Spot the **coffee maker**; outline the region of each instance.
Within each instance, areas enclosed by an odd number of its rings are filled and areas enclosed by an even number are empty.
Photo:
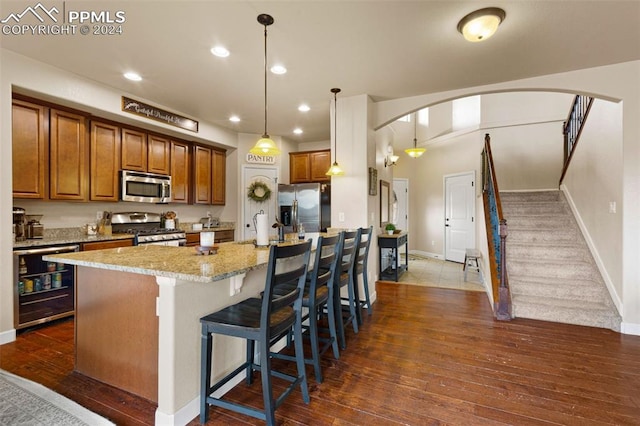
[[[18,207],[13,207],[13,232],[15,241],[24,241],[26,238],[26,213],[24,208]]]
[[[25,215],[27,224],[26,227],[26,233],[27,239],[42,239],[44,232],[44,226],[40,222],[43,215]]]

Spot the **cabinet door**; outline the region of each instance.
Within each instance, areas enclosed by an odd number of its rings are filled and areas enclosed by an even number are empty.
[[[310,174],[310,158],[308,153],[290,153],[290,183],[299,183],[310,182],[311,177]]]
[[[120,127],[95,121],[91,121],[90,156],[90,201],[119,201],[119,171],[120,167],[121,135]]]
[[[212,190],[212,204],[217,205],[225,205],[225,196],[226,174],[226,152],[224,151],[212,150],[212,169],[213,173]]]
[[[194,146],[194,204],[211,204],[212,167],[212,150],[208,148],[200,146]]]
[[[48,179],[48,122],[48,111],[46,107],[14,99],[12,106],[12,137],[13,173],[12,177],[13,185],[13,198],[45,199]]]
[[[121,166],[122,169],[146,172],[147,170],[147,134],[131,129],[122,128],[122,135]]]
[[[100,241],[84,243],[82,245],[82,251],[100,250],[105,249],[133,246],[133,238],[128,238],[126,239],[114,240]]]
[[[330,181],[330,177],[325,174],[329,170],[331,163],[331,151],[319,151],[317,152],[313,152],[309,154],[310,160],[310,178],[312,182],[323,182]]]
[[[171,140],[171,166],[170,173],[172,181],[172,202],[177,203],[189,203],[190,185],[190,166],[189,145]]]
[[[167,138],[152,134],[149,134],[147,138],[148,147],[147,170],[148,172],[166,175],[170,175],[170,157],[171,145],[169,139]]]
[[[71,200],[88,201],[88,179],[89,181],[88,168],[88,146],[86,128],[86,118],[81,115],[53,109],[50,112],[50,199],[57,200]]]

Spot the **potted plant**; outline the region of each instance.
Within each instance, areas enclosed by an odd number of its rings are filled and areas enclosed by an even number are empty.
[[[388,223],[385,227],[385,229],[389,235],[392,235],[394,232],[396,228],[394,224],[390,223]]]

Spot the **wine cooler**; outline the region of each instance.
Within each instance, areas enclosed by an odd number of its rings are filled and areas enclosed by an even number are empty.
[[[62,246],[40,247],[30,249],[14,250],[14,325],[15,329],[21,329],[75,314],[75,266],[62,263],[44,261],[41,256],[60,253],[79,251],[79,245],[66,245]]]

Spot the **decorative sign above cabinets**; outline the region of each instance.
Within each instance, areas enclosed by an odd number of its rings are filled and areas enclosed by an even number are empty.
[[[141,116],[191,131],[198,133],[198,121],[193,120],[152,106],[139,101],[122,96],[122,111],[128,112],[136,115]]]
[[[246,161],[247,163],[260,164],[275,164],[275,156],[269,155],[258,155],[250,153],[246,153]]]

